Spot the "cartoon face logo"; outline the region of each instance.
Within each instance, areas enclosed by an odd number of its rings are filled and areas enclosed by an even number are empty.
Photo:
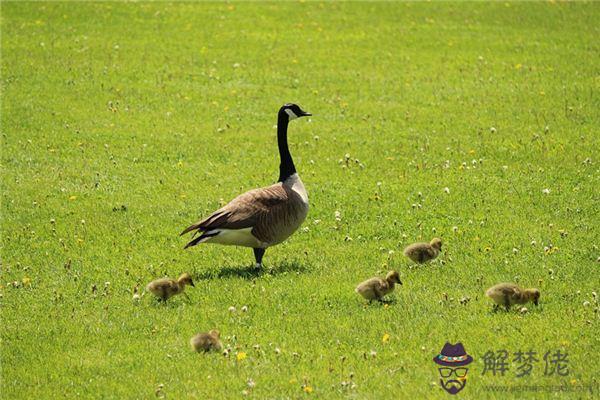
[[[442,351],[437,356],[433,358],[433,361],[440,366],[438,369],[440,376],[440,383],[443,389],[449,393],[454,395],[463,389],[466,384],[468,370],[465,366],[469,364],[473,361],[472,357],[466,353],[464,346],[460,342],[454,345],[447,342],[443,347]]]

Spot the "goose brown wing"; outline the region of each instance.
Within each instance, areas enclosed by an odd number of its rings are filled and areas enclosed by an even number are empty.
[[[284,189],[282,184],[278,183],[268,187],[252,190],[242,194],[231,201],[229,203],[206,218],[190,226],[183,231],[180,235],[196,230],[201,232],[205,232],[215,229],[242,229],[251,227],[253,228],[269,214],[276,213],[278,208],[285,203],[289,196],[288,191]]]

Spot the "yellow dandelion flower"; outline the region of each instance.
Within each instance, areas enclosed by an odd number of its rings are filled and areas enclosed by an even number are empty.
[[[31,283],[31,279],[28,277],[26,276],[22,278],[22,284],[25,286],[29,286]]]
[[[236,357],[237,361],[241,361],[247,358],[247,354],[244,352],[241,352],[237,353]]]
[[[522,68],[522,64],[519,63],[515,65],[515,69],[521,69]]]
[[[387,333],[385,333],[382,338],[382,343],[384,344],[388,342],[389,342],[390,338],[390,335]]]
[[[77,199],[77,196],[73,195],[69,197],[69,201],[73,201]]]
[[[298,382],[296,378],[291,378],[289,381],[290,384],[294,384]]]
[[[475,150],[471,149],[470,151],[469,149],[469,154],[474,154],[477,152]]]
[[[305,393],[309,393],[309,394],[313,392],[313,388],[309,385],[305,385],[307,386],[304,386],[303,390]]]
[[[577,379],[574,379],[570,380],[570,383],[573,385],[577,384],[578,380],[577,382]]]

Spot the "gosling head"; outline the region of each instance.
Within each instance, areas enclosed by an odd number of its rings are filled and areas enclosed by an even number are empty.
[[[219,330],[213,329],[208,332],[210,336],[214,337],[214,338],[218,339],[220,338],[220,334]]]
[[[540,295],[540,291],[537,289],[530,289],[526,290],[528,291],[530,298],[533,301],[534,305],[538,306],[539,302]]]
[[[397,283],[401,285],[402,285],[402,283],[400,279],[399,274],[397,271],[391,271],[386,275],[386,279],[388,282]]]
[[[285,118],[289,121],[302,117],[307,116],[311,116],[312,114],[304,111],[296,104],[290,103],[286,103],[288,104],[283,105],[279,111],[279,116]]]
[[[183,273],[178,279],[178,283],[186,285],[191,285],[189,286],[195,287],[194,283],[191,276],[187,273]]]
[[[439,251],[441,251],[442,245],[442,240],[439,238],[433,238],[430,243],[430,245],[434,248],[435,248]]]

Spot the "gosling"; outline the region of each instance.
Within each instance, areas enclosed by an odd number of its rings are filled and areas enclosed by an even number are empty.
[[[398,272],[394,271],[389,271],[385,279],[377,277],[369,279],[361,283],[356,287],[355,291],[370,302],[373,300],[381,301],[384,296],[394,291],[395,282],[402,285]]]
[[[488,289],[485,294],[489,297],[496,303],[494,306],[494,311],[497,311],[499,307],[503,305],[508,312],[513,304],[524,304],[531,301],[537,306],[539,302],[540,295],[540,291],[534,288],[528,289],[521,289],[518,285],[511,283],[500,283]]]
[[[222,349],[222,345],[220,341],[220,332],[217,330],[212,330],[207,333],[199,333],[194,336],[190,340],[190,345],[194,351],[199,352],[219,351]]]
[[[172,296],[180,294],[184,292],[185,285],[195,286],[191,277],[188,273],[184,273],[176,280],[168,278],[157,279],[149,283],[146,288],[146,291],[150,292],[163,302],[167,300]]]
[[[430,243],[415,243],[408,246],[404,250],[404,255],[409,258],[413,261],[417,263],[422,264],[426,263],[438,257],[442,247],[442,240],[438,238],[433,238]]]

